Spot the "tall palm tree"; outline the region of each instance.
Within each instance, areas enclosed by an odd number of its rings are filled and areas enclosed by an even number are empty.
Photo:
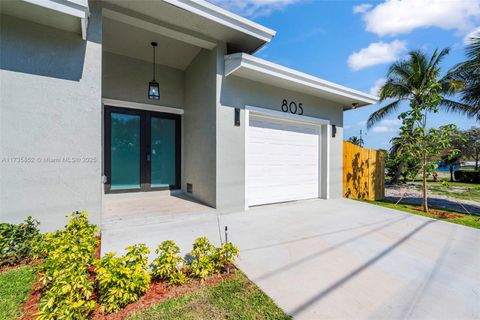
[[[472,106],[472,108],[467,113],[468,116],[473,117],[480,121],[480,31],[470,38],[470,42],[466,49],[466,53],[468,60],[457,65],[453,69],[450,73],[454,79],[460,80],[464,82],[464,86],[461,92],[461,97],[463,102]]]
[[[390,67],[387,73],[387,81],[381,88],[379,92],[380,102],[389,101],[389,103],[378,110],[371,114],[367,122],[367,128],[370,128],[387,116],[397,110],[401,102],[405,101],[419,105],[423,104],[423,99],[428,93],[433,84],[438,84],[441,88],[439,93],[443,96],[439,107],[446,111],[465,113],[470,112],[471,108],[469,105],[448,99],[462,88],[462,82],[452,78],[450,74],[440,77],[440,64],[443,58],[449,53],[449,49],[445,48],[439,52],[436,49],[429,59],[424,52],[418,50],[409,52],[408,59],[395,62]]]

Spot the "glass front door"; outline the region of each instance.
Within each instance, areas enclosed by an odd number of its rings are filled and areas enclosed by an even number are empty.
[[[122,192],[160,190],[180,188],[180,122],[180,115],[112,107],[105,107],[105,174],[107,178],[106,187],[106,192],[113,193]]]

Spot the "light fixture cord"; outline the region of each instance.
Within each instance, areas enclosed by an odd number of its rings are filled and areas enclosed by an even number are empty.
[[[155,82],[155,46],[153,46],[153,79]]]

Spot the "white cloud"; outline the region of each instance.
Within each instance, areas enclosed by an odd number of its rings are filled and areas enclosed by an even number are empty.
[[[402,123],[402,121],[398,119],[385,119],[380,121],[380,125],[391,127],[399,127]]]
[[[261,16],[269,15],[275,10],[282,10],[287,6],[294,3],[301,1],[302,0],[208,0],[208,1],[225,9],[236,13],[243,16],[251,18]]]
[[[382,86],[386,83],[386,79],[384,78],[380,78],[375,81],[373,86],[370,89],[369,93],[372,95],[377,96],[379,95],[379,91]]]
[[[378,133],[386,133],[393,132],[393,129],[385,126],[375,126],[372,130],[373,132]]]
[[[475,36],[476,37],[478,37],[480,34],[480,26],[479,26],[470,31],[464,38],[464,44],[468,44],[470,43],[470,39]]]
[[[364,13],[373,7],[373,5],[368,3],[363,4],[357,5],[352,8],[353,13],[355,14],[359,14]]]
[[[367,122],[367,120],[363,120],[356,123],[358,124],[356,125],[361,126],[366,126]]]
[[[402,123],[402,121],[398,119],[384,119],[379,122],[376,126],[371,129],[375,133],[390,133],[397,132],[399,127]]]
[[[480,16],[480,0],[387,0],[371,9],[361,12],[362,17],[366,25],[366,30],[380,36],[389,35],[407,34],[417,28],[438,27],[447,30],[456,30],[464,33],[471,29],[474,23]]]
[[[392,62],[398,59],[402,53],[406,52],[406,41],[395,40],[390,43],[386,43],[382,42],[371,43],[367,48],[364,48],[357,52],[352,53],[348,58],[348,64],[351,69],[355,71],[375,65],[387,63]]]

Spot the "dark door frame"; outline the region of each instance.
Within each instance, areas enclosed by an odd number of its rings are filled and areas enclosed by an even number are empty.
[[[105,193],[149,192],[148,191],[168,190],[181,189],[181,115],[169,113],[135,109],[104,105],[104,174],[106,176],[105,189]],[[111,113],[119,113],[135,115],[140,116],[140,188],[134,189],[111,189]],[[176,183],[167,187],[151,187],[151,174],[150,158],[151,118],[156,117],[164,119],[171,119],[175,121],[175,179]]]

